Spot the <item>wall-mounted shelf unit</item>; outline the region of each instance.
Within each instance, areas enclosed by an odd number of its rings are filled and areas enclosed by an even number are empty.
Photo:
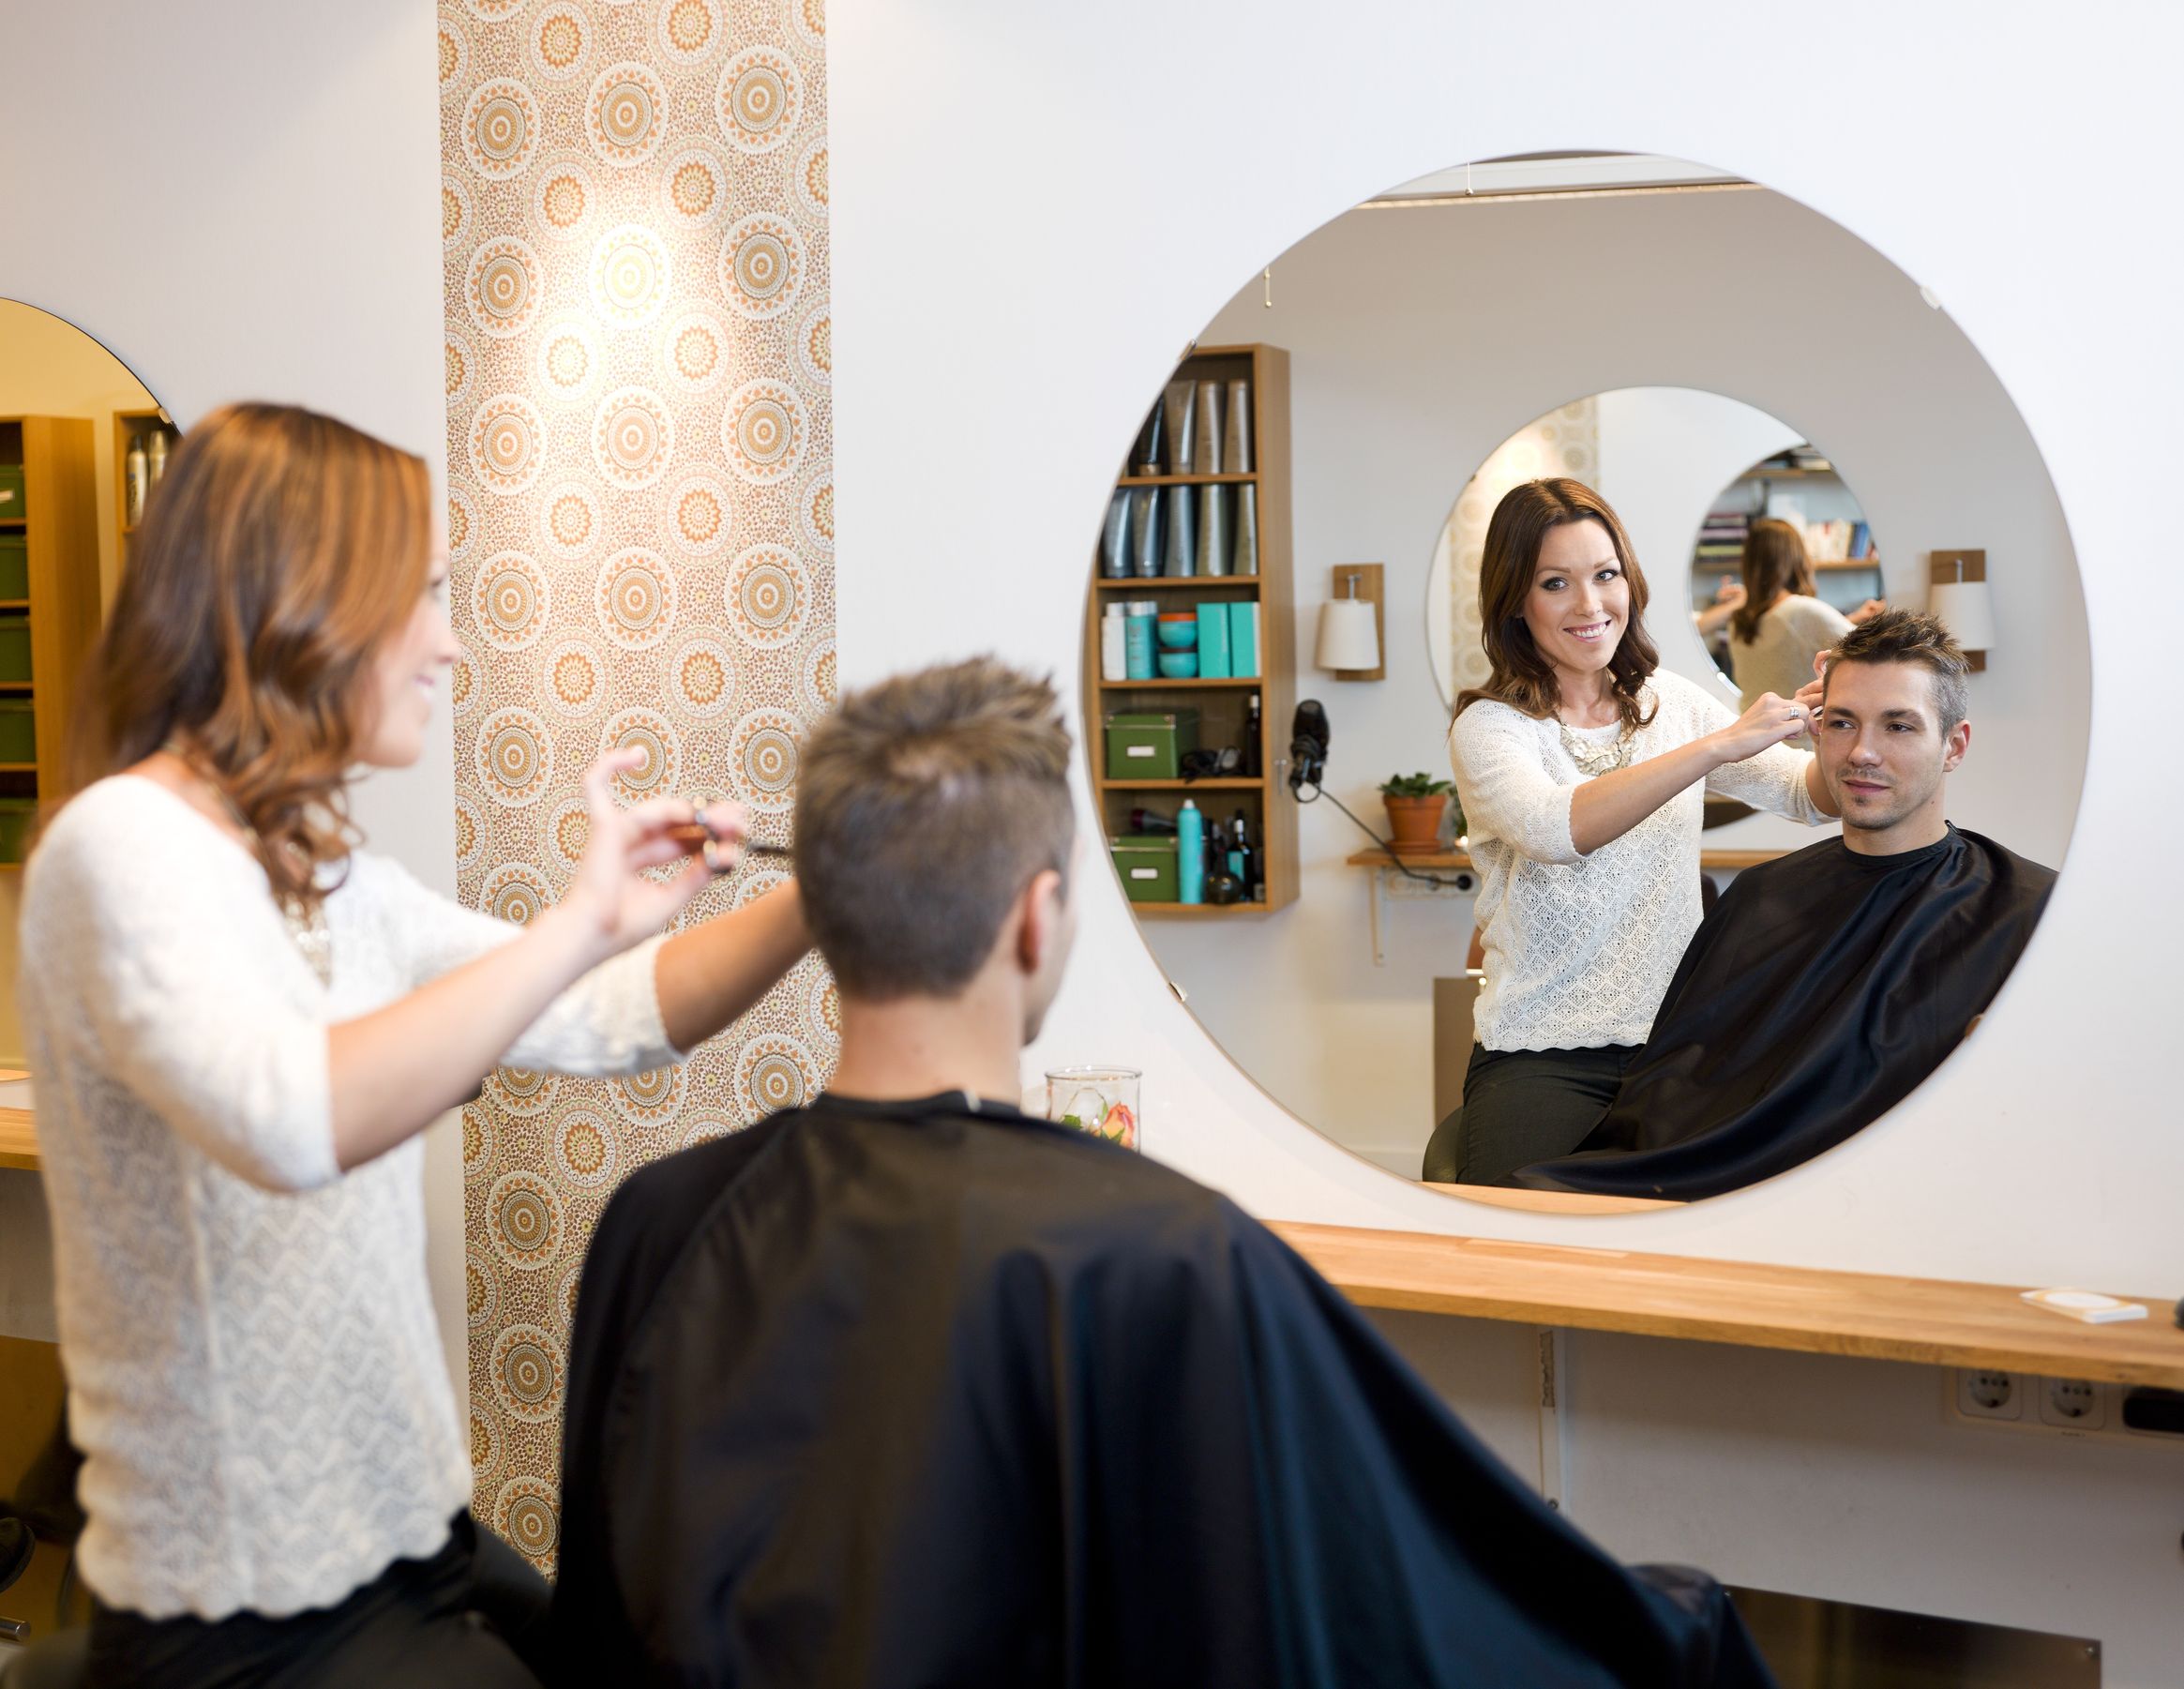
[[[0,869],[20,865],[38,804],[60,792],[67,733],[80,667],[98,626],[98,551],[94,425],[87,419],[26,415],[0,418],[0,488],[12,495],[0,503]]]
[[[1172,818],[1185,796],[1194,798],[1210,823],[1227,822],[1241,811],[1264,860],[1265,899],[1227,905],[1135,902],[1132,909],[1142,918],[1235,919],[1265,914],[1295,901],[1299,885],[1296,805],[1285,793],[1281,755],[1293,706],[1289,400],[1288,353],[1277,347],[1254,344],[1193,348],[1170,379],[1250,383],[1252,470],[1214,475],[1121,475],[1117,490],[1248,485],[1256,490],[1258,560],[1256,574],[1102,579],[1095,555],[1087,610],[1084,670],[1085,741],[1102,827],[1108,838],[1131,833],[1130,811],[1140,807]],[[1167,611],[1195,611],[1207,603],[1248,602],[1259,605],[1259,674],[1254,678],[1103,680],[1099,625],[1107,605],[1120,599],[1149,599]],[[1201,746],[1243,746],[1249,698],[1256,693],[1261,703],[1256,777],[1245,778],[1112,780],[1105,777],[1105,721],[1109,715],[1188,707],[1198,711]]]

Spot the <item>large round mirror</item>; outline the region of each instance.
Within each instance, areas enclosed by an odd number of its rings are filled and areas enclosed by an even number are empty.
[[[1212,1038],[1267,1093],[1346,1150],[1459,1196],[1573,1210],[1695,1199],[1799,1168],[1882,1117],[1970,1036],[2035,926],[2066,845],[2087,726],[2088,658],[2074,560],[2045,467],[2005,392],[1952,322],[1901,271],[1823,218],[1761,187],[1679,160],[1559,155],[1484,163],[1391,189],[1320,228],[1251,279],[1149,390],[1093,550],[1084,641],[1087,753],[1108,858],[1147,943]],[[1825,699],[1798,692],[1830,651]]]

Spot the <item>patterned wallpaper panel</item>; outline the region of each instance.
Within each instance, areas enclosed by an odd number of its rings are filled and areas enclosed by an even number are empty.
[[[1486,686],[1492,671],[1484,648],[1479,587],[1484,541],[1494,510],[1512,488],[1537,478],[1569,476],[1596,487],[1599,479],[1598,400],[1588,396],[1536,419],[1499,445],[1464,486],[1444,528],[1435,566],[1453,570],[1449,608],[1451,625],[1446,631],[1448,658],[1442,671],[1452,674],[1451,702],[1458,690]]]
[[[466,902],[520,923],[557,898],[584,846],[583,766],[614,746],[644,750],[625,794],[731,795],[753,809],[759,837],[786,837],[802,733],[835,696],[824,0],[465,0],[440,12],[449,528],[454,623],[468,654],[454,674],[459,888]],[[557,1452],[571,1309],[585,1243],[618,1178],[648,1159],[799,1101],[822,1084],[834,1059],[839,1011],[825,972],[808,959],[767,1002],[678,1069],[605,1084],[502,1070],[463,1115],[474,1510],[546,1568],[558,1550]],[[713,887],[691,910],[692,920],[761,894],[780,876],[749,870]]]

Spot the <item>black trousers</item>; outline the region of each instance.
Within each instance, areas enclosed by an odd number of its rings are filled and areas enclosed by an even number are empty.
[[[540,1680],[517,1649],[535,1642],[550,1601],[550,1587],[513,1548],[474,1526],[468,1513],[457,1516],[450,1542],[429,1560],[399,1561],[334,1607],[273,1620],[245,1612],[212,1621],[190,1618],[156,1620],[94,1604],[85,1689],[538,1689]]]
[[[1491,1052],[1475,1044],[1467,1071],[1460,1117],[1458,1182],[1481,1184],[1505,1184],[1519,1168],[1571,1152],[1604,1117],[1638,1047],[1619,1046],[1540,1051]]]

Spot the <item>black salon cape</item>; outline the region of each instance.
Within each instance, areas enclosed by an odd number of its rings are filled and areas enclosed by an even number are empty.
[[[1785,1170],[1841,1142],[1903,1099],[1953,1050],[1992,1000],[2026,945],[2056,876],[1980,835],[1953,828],[1937,844],[1891,856],[1860,856],[1834,837],[1740,874],[1692,939],[1642,1049],[1626,1071],[1609,1112],[1572,1154],[1520,1169],[1514,1183],[1531,1187],[1683,1199],[1709,1197]]]
[[[1473,1439],[1348,1303],[1277,1239],[1220,1196],[1122,1148],[958,1094],[896,1106],[829,1098],[639,1169],[609,1205],[580,1284],[570,1369],[553,1652],[569,1684],[1154,1686],[1763,1684],[1770,1681],[1719,1588],[1699,1573],[1628,1573],[1563,1522]]]

